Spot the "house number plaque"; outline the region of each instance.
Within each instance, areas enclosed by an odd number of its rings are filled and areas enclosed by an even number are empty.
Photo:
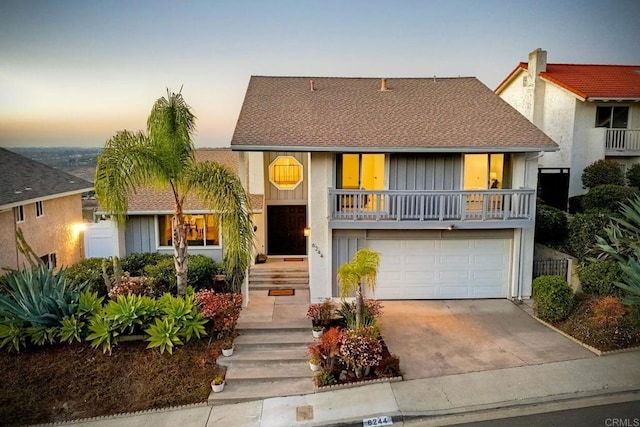
[[[363,427],[378,426],[385,426],[392,425],[393,421],[391,416],[380,416],[376,417],[363,419]]]

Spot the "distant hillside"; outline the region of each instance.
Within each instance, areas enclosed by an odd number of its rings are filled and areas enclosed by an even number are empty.
[[[50,166],[64,171],[91,182],[94,180],[97,157],[102,151],[102,148],[61,147],[60,147],[11,147],[8,149],[19,154]]]

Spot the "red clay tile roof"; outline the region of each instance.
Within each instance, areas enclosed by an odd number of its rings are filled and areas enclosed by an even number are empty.
[[[381,91],[381,78],[271,77],[253,76],[250,81],[231,144],[234,150],[343,151],[396,151],[417,152],[440,151],[536,151],[557,149],[557,145],[524,117],[475,78],[391,78],[386,80],[388,91]],[[310,80],[313,80],[314,90],[310,91]]]
[[[614,99],[635,100],[640,99],[640,65],[602,65],[580,64],[547,64],[546,71],[540,73],[541,78],[562,87],[584,99]],[[529,67],[527,63],[520,63],[512,73],[496,88],[496,92],[501,91],[501,86],[505,83],[519,70],[525,70]]]
[[[138,214],[147,212],[162,213],[172,213],[174,208],[174,200],[170,189],[156,190],[152,188],[144,187],[139,189],[134,193],[130,194],[128,201],[129,206],[128,211],[132,214]],[[238,174],[238,155],[227,148],[216,149],[206,148],[196,149],[196,160],[201,162],[208,161],[214,161],[222,165],[229,167],[234,173]],[[184,211],[207,211],[208,209],[202,201],[193,195],[189,195],[186,200],[184,206]],[[254,212],[262,210],[262,195],[251,195],[252,207]]]

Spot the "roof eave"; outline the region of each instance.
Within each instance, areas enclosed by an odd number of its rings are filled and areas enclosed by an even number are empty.
[[[523,64],[525,63],[519,63],[499,85],[494,89],[494,93],[498,95],[514,80],[520,71],[526,71],[527,69]]]
[[[307,146],[264,145],[232,145],[232,151],[251,151],[255,152],[274,151],[307,152],[338,152],[397,153],[475,153],[498,152],[512,153],[523,152],[536,152],[545,151],[550,152],[559,150],[558,145],[541,147],[537,146],[511,147],[364,147],[342,146],[327,147]]]
[[[640,102],[640,98],[638,97],[629,97],[631,98],[625,97],[611,97],[599,96],[595,96],[593,97],[589,97],[585,100],[591,102]]]
[[[554,85],[570,93],[574,96],[581,101],[585,101],[589,96],[587,94],[560,81],[552,77],[547,75],[543,75],[541,72],[540,76],[541,80]]]
[[[93,186],[76,190],[60,193],[39,197],[35,197],[5,204],[0,206],[0,210],[5,210],[13,208],[18,206],[25,205],[33,203],[40,201],[45,201],[65,197],[78,194],[81,194],[85,192],[91,191],[95,188]]]

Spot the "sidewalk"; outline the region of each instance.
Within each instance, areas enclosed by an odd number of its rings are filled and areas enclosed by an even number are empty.
[[[402,425],[404,421],[454,414],[536,404],[640,390],[640,350],[635,350],[606,356],[486,371],[391,383],[380,383],[347,389],[214,407],[197,406],[119,416],[96,420],[67,423],[73,425],[97,427],[126,426],[160,426],[202,427],[225,426],[297,426],[362,425],[362,419],[378,416],[391,416],[395,425]]]

